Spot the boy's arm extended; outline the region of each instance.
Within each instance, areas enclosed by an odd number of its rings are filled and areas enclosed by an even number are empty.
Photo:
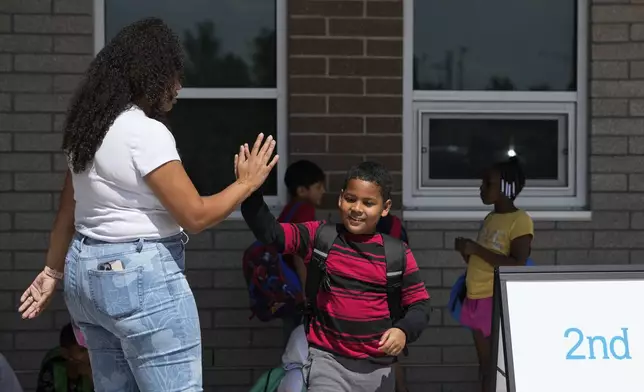
[[[411,251],[406,248],[406,268],[402,283],[402,306],[407,308],[406,315],[393,326],[402,330],[406,336],[406,340],[408,344],[417,340],[428,324],[430,313],[430,298],[415,259]]]
[[[294,254],[298,255],[306,260],[310,255],[311,244],[313,244],[315,233],[321,222],[309,222],[298,224],[278,223],[263,200],[262,194],[258,191],[256,191],[242,203],[241,208],[242,216],[257,239],[257,240],[266,245],[271,245],[276,247],[278,252],[285,254]]]
[[[262,194],[258,191],[254,191],[241,205],[241,212],[244,219],[255,236],[257,240],[264,244],[271,244],[277,247],[278,251],[282,252],[285,246],[285,239],[284,230],[274,217],[265,203]]]

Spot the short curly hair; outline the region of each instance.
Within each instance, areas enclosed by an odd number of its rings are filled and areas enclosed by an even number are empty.
[[[183,77],[183,53],[179,39],[175,34],[160,18],[146,18],[133,23],[123,28],[97,55],[90,65],[83,79],[71,100],[64,125],[63,148],[73,173],[79,173],[85,170],[93,158],[108,130],[118,115],[135,103],[149,116],[165,123],[163,107],[165,101],[171,99],[172,89],[177,79]]]
[[[390,200],[393,186],[393,180],[390,173],[382,164],[371,161],[364,161],[350,168],[345,178],[343,189],[346,189],[350,180],[357,179],[373,183],[379,187],[381,195],[384,201]]]

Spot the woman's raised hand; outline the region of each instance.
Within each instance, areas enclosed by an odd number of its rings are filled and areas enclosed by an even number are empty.
[[[235,176],[238,181],[251,187],[253,191],[257,190],[263,183],[279,159],[278,155],[273,156],[276,143],[272,136],[268,136],[265,141],[263,133],[260,133],[257,138],[253,146],[250,150],[247,144],[240,146],[239,153],[235,155],[234,160]]]

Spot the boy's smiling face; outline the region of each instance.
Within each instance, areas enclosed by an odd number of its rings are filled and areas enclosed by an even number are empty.
[[[350,233],[357,234],[370,234],[375,232],[377,224],[381,217],[388,215],[391,205],[391,200],[384,200],[381,191],[380,186],[375,183],[357,179],[350,179],[340,195],[338,202],[338,206],[340,210],[342,221],[345,227]]]

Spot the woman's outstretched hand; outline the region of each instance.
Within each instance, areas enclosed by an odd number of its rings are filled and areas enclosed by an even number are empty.
[[[18,310],[22,315],[22,319],[32,319],[38,316],[45,310],[52,298],[57,284],[57,280],[49,275],[44,271],[41,271],[35,279],[23,294],[20,299],[20,305]]]
[[[268,136],[264,141],[264,135],[260,132],[253,146],[250,150],[247,144],[240,146],[239,153],[234,156],[234,162],[236,180],[251,187],[252,191],[257,190],[263,183],[279,159],[278,155],[273,156],[276,143],[272,136]]]

